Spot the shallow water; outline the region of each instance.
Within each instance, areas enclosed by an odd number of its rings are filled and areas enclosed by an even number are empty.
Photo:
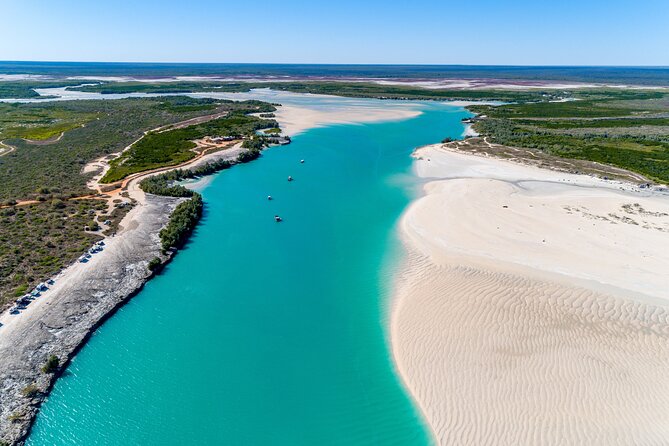
[[[411,172],[411,152],[414,147],[462,135],[465,110],[444,104],[415,103],[424,113],[406,121],[360,125],[340,125],[310,130],[294,138],[292,145],[268,149],[259,160],[221,172],[203,189],[206,206],[205,216],[189,244],[160,275],[98,331],[73,361],[40,412],[28,445],[142,444],[309,445],[421,445],[430,443],[428,431],[394,372],[386,335],[386,313],[394,266],[402,252],[394,231],[400,214],[416,192],[417,182]],[[279,214],[285,221],[275,224],[273,215]]]

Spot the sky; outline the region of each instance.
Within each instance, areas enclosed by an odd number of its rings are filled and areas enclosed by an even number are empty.
[[[669,0],[457,0],[234,0],[111,0],[102,2],[87,0],[0,0],[0,60],[61,61],[290,63],[439,64],[669,66]]]

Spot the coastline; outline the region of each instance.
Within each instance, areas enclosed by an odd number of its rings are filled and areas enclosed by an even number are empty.
[[[116,234],[104,238],[105,248],[85,263],[75,262],[59,273],[50,289],[18,315],[11,315],[8,310],[0,314],[0,355],[3,359],[0,369],[0,382],[4,383],[0,391],[0,439],[11,444],[23,444],[30,434],[30,430],[41,405],[48,396],[57,379],[66,369],[69,363],[99,327],[120,308],[140,291],[146,283],[173,258],[175,252],[161,253],[159,232],[167,223],[175,207],[186,199],[144,193],[138,185],[145,178],[179,168],[194,168],[211,161],[235,160],[244,150],[239,143],[230,148],[205,154],[184,165],[159,169],[134,176],[124,183],[124,189],[136,204],[123,219]],[[58,356],[60,363],[57,373],[43,373],[41,369],[49,355]],[[158,270],[150,271],[148,267],[150,261],[157,257],[163,260]],[[21,392],[33,384],[38,390],[34,395],[26,396]],[[101,160],[95,160],[90,164],[100,167]],[[104,167],[93,180],[104,175]]]
[[[195,168],[207,162],[224,159],[234,160],[243,150],[240,143],[233,147],[208,153],[183,165],[165,168],[133,176],[123,183],[124,189],[137,204],[124,218],[115,236],[104,238],[105,248],[87,263],[74,263],[59,273],[52,288],[19,315],[10,315],[7,310],[0,317],[0,357],[7,358],[0,365],[0,381],[4,383],[0,391],[0,439],[11,444],[23,444],[27,439],[42,402],[46,399],[57,379],[66,369],[71,360],[100,326],[122,306],[141,290],[143,285],[155,275],[148,268],[149,261],[156,257],[161,257],[158,232],[166,225],[173,210],[183,199],[145,194],[139,187],[139,182],[146,177],[179,168]],[[340,108],[332,111],[286,105],[280,107],[276,118],[287,135],[292,136],[310,128],[339,123],[358,123],[405,119],[418,115],[420,111],[399,107],[393,110],[372,107],[366,109]],[[108,156],[91,162],[84,170],[99,170],[88,186],[95,190],[102,186],[96,183],[106,172]],[[56,355],[61,362],[56,374],[42,374],[41,369],[49,355]],[[40,390],[30,397],[22,396],[21,391],[30,385],[35,385]],[[202,188],[213,176],[209,175],[187,187]],[[163,265],[174,256],[170,254],[164,258]]]
[[[669,261],[666,238],[669,227],[669,196],[583,175],[574,175],[461,152],[436,145],[422,148],[416,152],[415,172],[426,181],[423,196],[416,199],[402,217],[400,232],[408,254],[397,280],[389,323],[393,357],[402,381],[425,417],[438,444],[494,444],[530,444],[549,441],[589,442],[593,444],[628,444],[632,439],[650,442],[666,437],[669,425],[661,416],[669,407],[669,396],[661,382],[669,383],[662,370],[669,365],[669,281],[661,266]],[[649,381],[658,391],[648,392]]]
[[[11,444],[22,444],[27,437],[39,407],[48,394],[58,375],[41,373],[41,368],[49,355],[57,355],[63,367],[59,371],[64,371],[67,364],[102,322],[140,290],[143,285],[152,275],[147,266],[151,259],[160,255],[158,231],[166,224],[173,209],[180,200],[166,197],[146,196],[144,202],[130,211],[122,223],[123,228],[116,237],[105,238],[106,248],[87,263],[74,263],[61,273],[52,289],[26,309],[17,319],[15,315],[3,326],[0,341],[0,354],[3,358],[0,376],[4,386],[0,389],[0,429],[3,439]],[[29,398],[22,395],[21,390],[32,384],[38,387],[40,392]],[[9,420],[13,416],[18,416],[18,420]]]

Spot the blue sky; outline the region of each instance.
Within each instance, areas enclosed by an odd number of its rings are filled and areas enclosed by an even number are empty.
[[[327,1],[213,0],[114,0],[102,2],[87,0],[0,0],[0,60],[202,62],[488,64],[527,65],[669,65],[669,0],[547,0],[458,0],[331,0]]]

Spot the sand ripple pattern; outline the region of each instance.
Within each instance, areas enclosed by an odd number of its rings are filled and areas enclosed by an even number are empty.
[[[400,372],[424,413],[440,445],[669,445],[669,313],[667,308],[600,294],[586,289],[505,273],[463,266],[437,265],[415,252],[409,256],[393,314],[393,350]]]

